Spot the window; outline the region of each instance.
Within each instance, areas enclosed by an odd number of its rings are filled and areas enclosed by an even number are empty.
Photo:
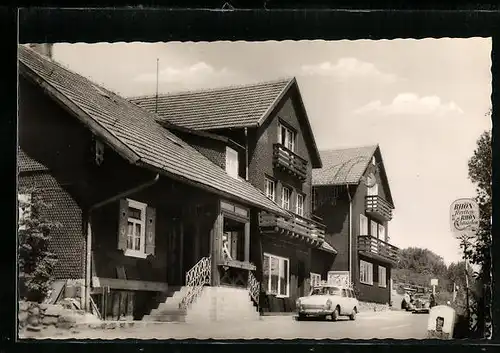
[[[360,214],[360,220],[359,218],[360,224],[359,236],[360,235],[368,235],[368,219],[364,214]]]
[[[312,187],[311,198],[311,206],[313,211],[315,211],[317,207],[317,202],[318,198],[317,193],[317,189],[314,187]]]
[[[360,260],[360,282],[364,284],[373,285],[373,264],[362,260]]]
[[[296,214],[303,216],[304,214],[304,196],[301,194],[297,194],[296,209]]]
[[[267,289],[267,293],[276,295],[279,297],[289,297],[289,259],[265,253],[264,252],[263,271],[263,286]]]
[[[141,257],[145,254],[146,212],[147,205],[133,200],[127,199],[128,204],[127,223],[127,238],[125,256],[132,256]]]
[[[284,209],[289,210],[290,208],[290,201],[291,191],[290,189],[286,187],[282,187],[281,200],[281,205]]]
[[[378,194],[378,185],[376,182],[373,186],[368,188],[367,193],[368,196],[377,196]]]
[[[19,193],[18,195],[18,199],[19,225],[19,229],[22,230],[26,229],[26,225],[25,224],[21,224],[25,219],[25,218],[29,216],[31,212],[31,206],[29,205],[31,202],[31,194],[23,193]]]
[[[376,165],[376,161],[375,157],[372,157],[371,163],[373,163],[371,164],[375,166]]]
[[[280,123],[278,123],[278,142],[290,150],[294,152],[295,148],[295,145],[296,133],[290,129],[286,127]]]
[[[386,268],[382,266],[378,266],[378,271],[379,287],[387,288],[387,285]]]
[[[270,199],[274,201],[276,201],[275,187],[276,185],[275,181],[267,178],[265,180],[265,190],[266,196]]]
[[[314,288],[320,285],[321,283],[321,275],[316,273],[312,273],[311,271],[310,276],[310,284],[311,288]]]
[[[385,233],[385,227],[381,224],[379,224],[378,227],[378,238],[384,241],[386,240]]]
[[[376,221],[371,220],[370,225],[371,223],[371,234],[369,234],[373,237],[378,238],[378,223],[374,222]]]
[[[231,176],[235,178],[238,178],[239,165],[238,158],[238,152],[230,147],[226,147],[226,172]]]

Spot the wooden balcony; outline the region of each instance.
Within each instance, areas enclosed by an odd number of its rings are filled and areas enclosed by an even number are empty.
[[[280,233],[284,233],[294,238],[298,238],[307,242],[315,246],[320,246],[324,240],[325,236],[325,226],[322,224],[306,218],[298,216],[297,215],[293,218],[288,219],[284,217],[275,215],[265,212],[260,212],[259,217],[259,223],[260,231],[265,234]]]
[[[379,196],[366,196],[365,201],[366,213],[373,217],[382,221],[390,221],[392,218],[392,211],[393,207],[385,200]]]
[[[396,247],[377,238],[370,236],[363,235],[358,237],[358,252],[368,257],[393,264],[395,265],[398,260],[398,255],[399,249]]]
[[[274,166],[288,173],[296,176],[300,180],[304,181],[307,176],[307,167],[308,161],[302,158],[281,144],[274,144],[273,163]]]

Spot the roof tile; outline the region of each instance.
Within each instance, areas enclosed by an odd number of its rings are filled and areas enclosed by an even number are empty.
[[[205,130],[256,126],[261,119],[293,79],[282,79],[278,80],[248,85],[226,87],[207,90],[193,91],[161,95],[157,98],[152,96],[129,98],[132,102],[149,111],[156,112],[163,119],[181,126],[197,130]]]
[[[27,172],[44,171],[48,170],[48,168],[42,164],[35,160],[29,156],[22,150],[19,147],[18,152],[18,164],[19,172]]]
[[[331,150],[320,151],[321,159],[323,163],[323,167],[318,169],[313,169],[313,185],[334,185],[357,184],[361,179],[378,145]]]

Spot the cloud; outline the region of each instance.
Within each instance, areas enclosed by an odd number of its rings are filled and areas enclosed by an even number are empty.
[[[361,78],[369,78],[379,80],[386,83],[391,83],[397,81],[398,77],[393,74],[381,72],[374,64],[356,59],[351,57],[340,58],[335,65],[330,62],[325,62],[313,65],[304,65],[300,68],[302,73],[308,75],[332,76],[340,79]]]
[[[159,71],[158,76],[159,81],[168,83],[179,82],[196,82],[209,80],[223,76],[228,74],[228,70],[224,68],[220,70],[216,70],[211,66],[204,62],[199,62],[190,66],[188,66],[179,68],[169,67],[163,69]],[[134,80],[140,82],[155,82],[157,78],[156,76],[156,72],[150,72],[148,73],[143,73],[136,76]]]
[[[446,103],[442,102],[441,98],[437,96],[428,96],[420,97],[413,93],[401,93],[395,97],[391,103],[384,106],[380,100],[373,101],[362,107],[354,111],[355,114],[380,113],[390,115],[437,115],[441,116],[449,113],[462,114],[465,112],[453,101]]]

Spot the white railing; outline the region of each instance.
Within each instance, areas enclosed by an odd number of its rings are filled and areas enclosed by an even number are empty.
[[[255,277],[252,271],[248,271],[248,288],[250,295],[257,305],[259,304],[260,285],[259,283]]]
[[[186,273],[186,286],[188,289],[185,295],[179,304],[179,308],[183,309],[187,309],[197,298],[200,294],[203,288],[206,284],[210,284],[211,276],[211,256],[202,258]]]

